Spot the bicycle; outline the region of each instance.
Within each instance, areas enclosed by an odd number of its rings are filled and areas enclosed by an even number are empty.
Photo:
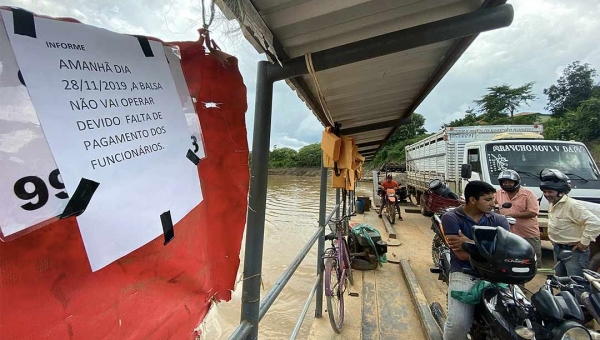
[[[331,220],[335,226],[335,231],[331,223],[329,225],[333,232],[325,236],[325,240],[331,240],[331,247],[326,249],[323,255],[325,272],[324,283],[328,314],[331,325],[334,331],[339,334],[342,328],[344,319],[344,294],[347,287],[347,283],[354,284],[351,266],[351,259],[347,241],[345,237],[348,232],[348,225],[345,223],[348,218],[357,214],[351,214],[338,219]]]

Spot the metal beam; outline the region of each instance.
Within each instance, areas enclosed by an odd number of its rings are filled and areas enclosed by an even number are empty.
[[[417,47],[460,38],[508,26],[513,22],[514,11],[511,5],[506,4],[487,9],[483,9],[394,32],[312,53],[312,60],[315,71],[320,71],[410,49]],[[273,81],[281,80],[307,74],[308,72],[304,56],[283,62],[283,67],[273,63],[268,67],[269,79]]]
[[[384,143],[383,139],[382,141],[374,141],[370,142],[358,143],[357,145],[359,148],[369,146],[380,145]]]
[[[250,191],[248,205],[243,279],[241,315],[241,323],[252,326],[246,339],[258,339],[258,334],[262,265],[264,238],[265,215],[267,192],[268,167],[262,165],[268,164],[269,158],[270,134],[271,126],[273,89],[273,83],[267,77],[267,65],[271,64],[265,61],[260,61],[257,66],[257,78],[252,156]]]
[[[379,148],[379,145],[372,145],[374,146],[360,147],[359,145],[358,149],[359,151],[363,150],[361,151],[368,152],[370,150]]]
[[[339,132],[343,135],[350,135],[365,132],[382,129],[395,127],[398,122],[397,120],[392,120],[365,125],[364,125],[343,129]]]

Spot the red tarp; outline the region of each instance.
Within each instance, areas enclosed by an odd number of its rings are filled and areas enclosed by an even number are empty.
[[[175,226],[175,238],[165,247],[161,237],[95,273],[91,272],[75,218],[62,220],[7,243],[0,242],[0,339],[195,339],[194,330],[206,314],[213,299],[229,301],[239,263],[239,253],[245,223],[249,180],[247,139],[245,126],[246,90],[235,58],[230,58],[228,65],[222,65],[213,55],[205,55],[201,42],[180,43],[183,68],[191,94],[197,99],[196,107],[202,127],[207,157],[199,163],[198,170],[204,197],[204,201]],[[205,108],[204,102],[219,103],[217,108]]]

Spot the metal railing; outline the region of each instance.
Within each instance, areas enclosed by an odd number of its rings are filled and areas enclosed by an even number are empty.
[[[340,215],[340,193],[338,188],[336,195],[336,206],[325,217],[327,192],[327,169],[321,168],[321,185],[319,215],[319,227],[290,264],[288,268],[283,272],[271,288],[260,301],[260,306],[258,312],[258,322],[260,322],[302,262],[313,246],[318,240],[317,261],[317,271],[315,281],[293,330],[290,337],[291,340],[296,338],[305,319],[313,299],[316,295],[315,317],[322,317],[323,293],[323,266],[322,255],[324,251],[324,234],[325,228],[331,220],[335,213],[338,219]],[[245,339],[252,334],[253,326],[249,321],[242,318],[241,322],[229,338],[230,340]],[[346,201],[344,199],[344,211]]]

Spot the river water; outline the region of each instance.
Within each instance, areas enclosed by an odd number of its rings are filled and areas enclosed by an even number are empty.
[[[314,233],[318,225],[319,197],[320,177],[274,176],[270,176],[268,183],[262,275],[264,287],[261,297],[268,291]],[[290,336],[316,277],[317,246],[316,242],[311,250],[263,319],[259,327],[259,335],[261,339],[286,339]],[[240,313],[242,283],[237,282],[231,301],[218,303],[213,306],[201,326],[202,339],[228,339],[239,323]],[[314,313],[314,306],[308,313],[300,334],[299,339],[307,338]],[[357,196],[370,196],[373,185],[369,182],[359,182],[357,186]],[[332,184],[328,182],[328,193],[327,210],[331,211],[335,204],[335,189],[329,189]],[[244,242],[242,243],[241,262],[238,272],[238,281],[243,269]]]

